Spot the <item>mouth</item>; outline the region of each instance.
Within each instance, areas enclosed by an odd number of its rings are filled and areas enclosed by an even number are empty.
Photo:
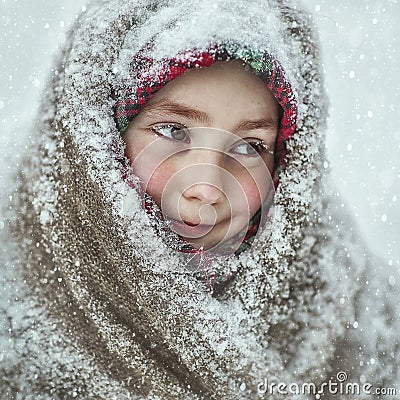
[[[182,222],[187,225],[193,227],[199,226],[201,224],[199,223],[194,223],[184,220]]]
[[[181,236],[188,238],[192,238],[192,239],[201,237],[207,234],[213,229],[214,225],[210,225],[190,222],[185,220],[183,221],[179,221],[172,219],[170,219],[171,226],[172,230]]]

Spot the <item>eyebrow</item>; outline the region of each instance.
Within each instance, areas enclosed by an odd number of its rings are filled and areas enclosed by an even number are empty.
[[[206,124],[210,124],[211,122],[209,115],[205,112],[193,108],[181,103],[173,101],[167,98],[163,98],[153,102],[150,101],[147,106],[143,111],[151,116],[153,115],[160,116],[164,115],[166,112],[172,114],[183,117]],[[233,130],[235,132],[241,131],[262,129],[265,130],[274,130],[278,128],[278,121],[270,117],[253,120],[245,120],[238,123]]]
[[[190,119],[198,121],[205,124],[210,124],[210,118],[208,114],[204,112],[185,105],[181,103],[175,102],[166,98],[163,98],[159,100],[152,103],[150,101],[147,106],[143,111],[151,115],[163,115],[167,112],[176,115],[184,117]]]
[[[239,122],[235,127],[234,131],[244,131],[261,129],[266,130],[277,129],[278,127],[278,123],[275,119],[271,118],[262,118],[264,119],[254,120],[248,120]]]

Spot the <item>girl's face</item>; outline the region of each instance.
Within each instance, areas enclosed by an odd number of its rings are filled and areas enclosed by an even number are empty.
[[[215,62],[211,67],[191,70],[172,81],[157,92],[130,124],[123,137],[126,144],[126,155],[130,160],[134,172],[141,180],[144,189],[155,201],[161,209],[166,220],[171,221],[171,228],[190,243],[199,248],[210,249],[246,229],[248,222],[260,207],[267,193],[273,186],[270,174],[273,168],[275,143],[279,127],[280,106],[262,80],[255,75],[247,65],[236,60]]]

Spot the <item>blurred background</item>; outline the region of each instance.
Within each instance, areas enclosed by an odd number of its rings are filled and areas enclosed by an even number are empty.
[[[362,236],[372,250],[383,258],[388,265],[400,265],[400,117],[400,24],[400,3],[396,0],[303,0],[304,4],[313,16],[319,29],[326,85],[330,101],[330,113],[327,148],[335,181],[344,201],[351,210]],[[62,43],[66,30],[87,1],[81,0],[0,0],[0,155],[0,201],[4,201],[9,188],[12,184],[10,178],[17,168],[24,152],[30,150],[30,129],[33,124],[42,91],[58,46]],[[4,224],[0,217],[0,231]]]

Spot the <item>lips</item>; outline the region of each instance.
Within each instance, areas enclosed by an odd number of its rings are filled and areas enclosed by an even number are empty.
[[[198,226],[201,224],[199,223],[192,223],[184,220],[183,223],[187,225],[192,227],[194,226]]]
[[[179,221],[171,219],[171,226],[172,230],[181,236],[189,238],[196,238],[204,236],[208,233],[213,229],[213,225],[200,224],[196,224],[188,221]]]

